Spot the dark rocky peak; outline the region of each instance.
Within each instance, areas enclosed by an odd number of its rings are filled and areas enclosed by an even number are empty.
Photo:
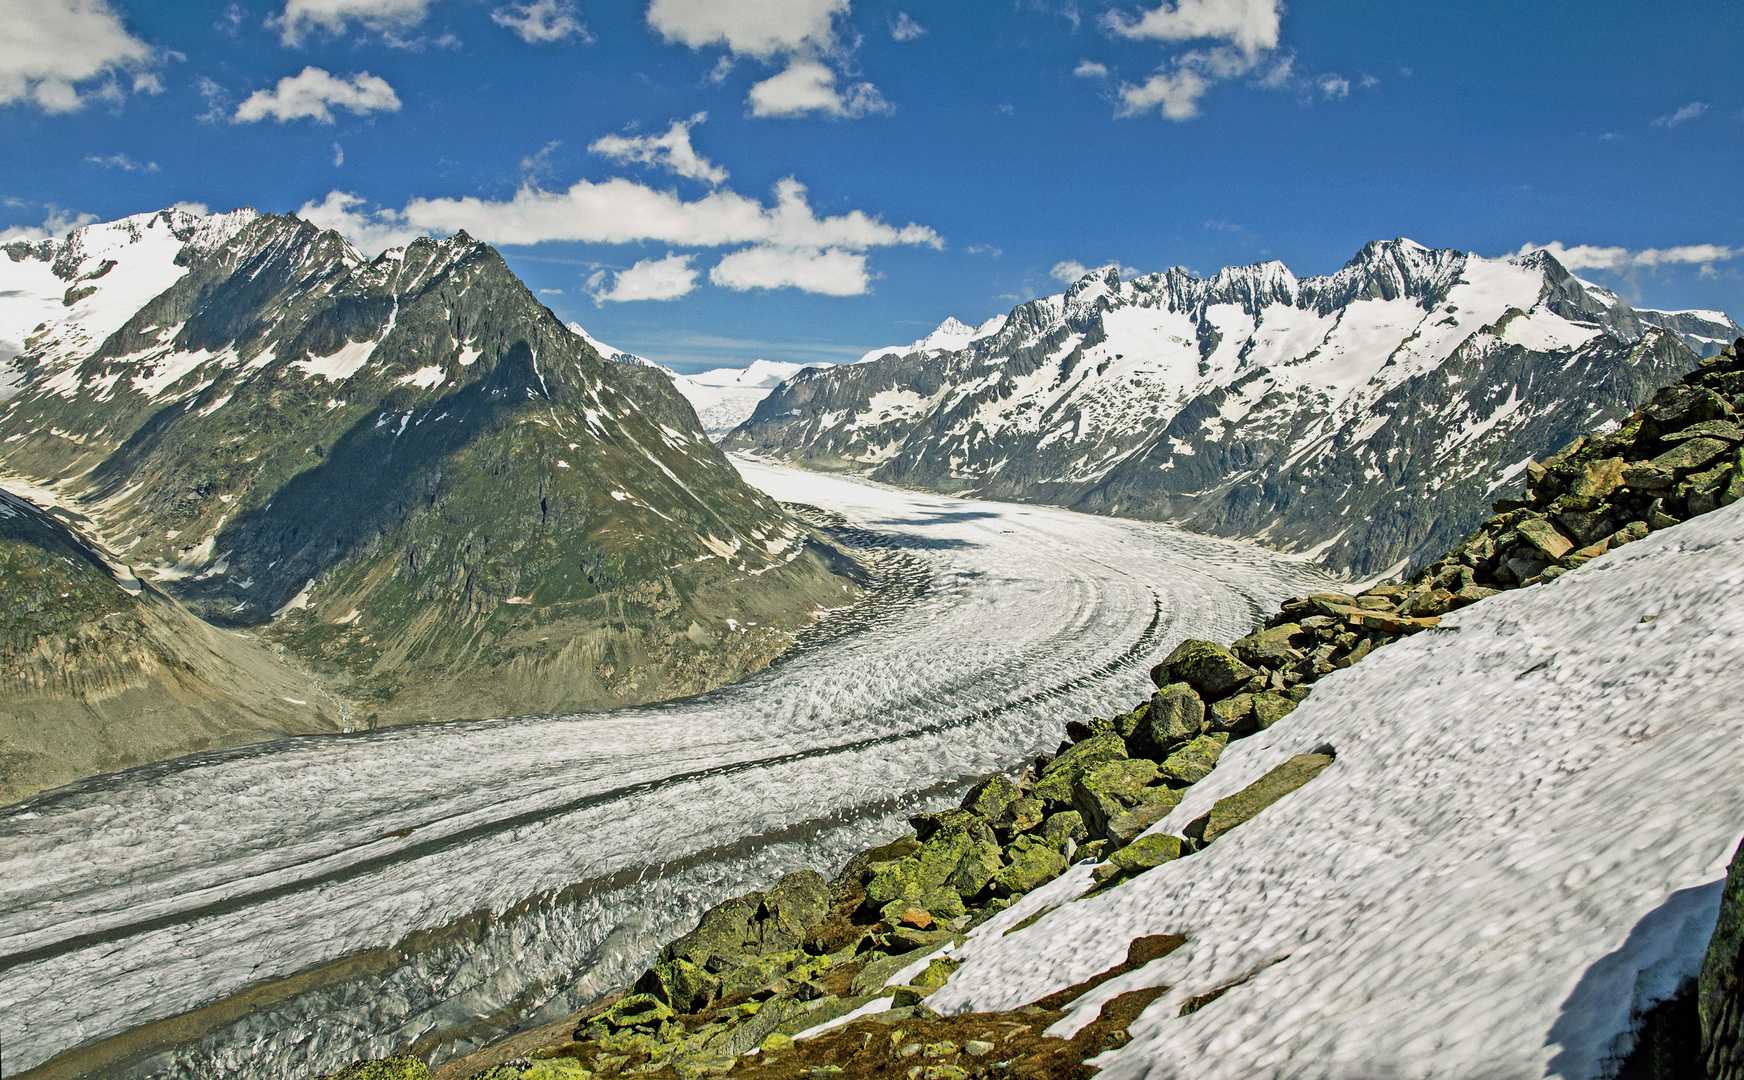
[[[1449,290],[1458,282],[1467,260],[1466,253],[1451,249],[1432,249],[1402,237],[1391,241],[1371,241],[1339,271],[1332,276],[1306,278],[1300,282],[1300,304],[1325,315],[1361,299],[1413,299],[1426,310],[1445,299]]]
[[[1626,341],[1638,341],[1645,327],[1632,308],[1621,297],[1583,281],[1573,275],[1548,250],[1538,250],[1511,260],[1517,266],[1542,273],[1544,281],[1539,300],[1546,309],[1570,321],[1597,326]]]
[[[1299,284],[1295,276],[1281,261],[1273,260],[1246,266],[1223,268],[1206,284],[1201,299],[1202,304],[1236,304],[1249,315],[1257,318],[1264,308],[1274,305],[1296,306]]]

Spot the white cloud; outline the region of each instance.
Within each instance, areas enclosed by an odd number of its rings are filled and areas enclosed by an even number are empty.
[[[1172,6],[1166,2],[1135,19],[1120,10],[1109,11],[1104,17],[1103,25],[1114,33],[1136,40],[1186,41],[1208,39],[1229,42],[1251,58],[1278,47],[1281,9],[1279,0],[1179,0]]]
[[[1050,276],[1063,283],[1070,284],[1077,281],[1087,274],[1091,272],[1090,268],[1075,260],[1066,260],[1058,263],[1051,269]]]
[[[836,248],[795,248],[764,245],[729,253],[710,271],[709,278],[715,285],[740,291],[794,287],[807,292],[838,296],[862,295],[870,290],[865,255]]]
[[[1086,59],[1081,60],[1073,72],[1075,76],[1085,78],[1104,78],[1108,76],[1110,70],[1102,63]]]
[[[83,107],[91,97],[116,102],[123,96],[118,77],[128,73],[134,92],[162,92],[161,82],[148,69],[156,60],[152,48],[130,34],[105,0],[0,0],[0,106],[26,101],[50,113],[73,112]],[[79,83],[98,82],[81,93]]]
[[[1329,99],[1342,99],[1348,97],[1350,89],[1349,80],[1337,75],[1329,74],[1320,78],[1318,82],[1319,88],[1324,96]]]
[[[833,19],[849,10],[850,0],[651,0],[646,21],[668,40],[696,48],[720,45],[734,53],[768,60],[782,55],[831,51],[834,47]]]
[[[333,145],[334,155],[332,163],[335,168],[342,167],[344,160],[344,151],[341,143],[335,142]]]
[[[1374,88],[1380,84],[1380,80],[1371,74],[1364,74],[1361,79],[1359,85],[1361,89],[1369,90]]]
[[[172,209],[196,216],[208,216],[211,212],[207,204],[190,201],[182,201],[173,204]]]
[[[401,214],[386,209],[372,214],[357,210],[365,202],[360,196],[335,190],[330,192],[321,203],[305,202],[296,215],[321,228],[337,231],[362,252],[372,256],[392,247],[402,246],[421,236],[427,235],[426,230],[406,225]]]
[[[697,113],[687,121],[675,120],[664,134],[657,136],[603,136],[589,145],[589,151],[622,163],[632,162],[657,166],[680,176],[717,186],[729,178],[726,170],[711,163],[696,153],[690,142],[690,128],[706,120],[707,113]]]
[[[915,40],[927,33],[926,29],[919,24],[905,12],[899,12],[896,20],[891,24],[890,31],[893,39],[899,42],[906,42]]]
[[[57,238],[72,230],[97,221],[97,215],[89,213],[75,213],[65,210],[48,203],[46,220],[39,226],[13,226],[0,231],[0,244],[21,240],[32,242]]]
[[[535,44],[559,41],[569,37],[578,37],[585,42],[592,40],[574,4],[568,0],[529,0],[493,10],[491,17],[496,24],[513,29],[526,43]]]
[[[648,300],[669,300],[682,297],[695,290],[698,271],[690,266],[694,256],[669,253],[664,258],[640,260],[629,268],[614,274],[611,289],[602,288],[607,272],[597,271],[589,280],[589,289],[597,303]]]
[[[257,122],[270,116],[282,123],[301,118],[311,118],[321,123],[333,123],[330,106],[343,108],[355,114],[364,115],[374,111],[399,111],[401,103],[394,91],[385,80],[365,72],[356,74],[347,81],[317,67],[307,66],[299,75],[282,78],[274,90],[257,90],[238,107],[232,119],[236,123]]]
[[[87,163],[99,165],[108,168],[117,168],[127,172],[137,171],[156,172],[160,170],[156,162],[139,163],[122,153],[108,156],[88,156],[84,159]]]
[[[1558,241],[1547,244],[1527,244],[1513,254],[1517,257],[1541,250],[1547,251],[1570,271],[1601,269],[1624,273],[1634,270],[1681,264],[1696,264],[1707,266],[1715,262],[1729,261],[1744,254],[1744,249],[1714,244],[1702,244],[1632,250],[1619,246],[1604,247],[1589,245],[1565,246]]]
[[[1108,31],[1130,39],[1172,42],[1204,41],[1215,43],[1172,58],[1142,84],[1121,84],[1119,115],[1138,115],[1158,108],[1169,119],[1184,120],[1199,115],[1199,101],[1215,83],[1249,74],[1259,68],[1279,46],[1282,0],[1178,0],[1172,5],[1166,2],[1135,17],[1117,9],[1107,13],[1101,22]],[[1276,85],[1289,78],[1288,63],[1275,67],[1260,80],[1262,85]]]
[[[841,247],[855,251],[877,246],[920,245],[942,248],[943,242],[932,228],[914,223],[897,228],[857,210],[838,216],[819,219],[808,205],[805,187],[791,177],[777,183],[775,207],[732,191],[717,191],[687,202],[672,191],[660,191],[621,177],[599,182],[581,180],[565,191],[549,192],[528,184],[507,201],[488,201],[474,197],[412,200],[403,211],[403,222],[426,232],[450,233],[463,229],[487,243],[532,244],[548,241],[612,243],[655,242],[703,248],[748,243],[797,248]]]
[[[843,92],[836,90],[836,72],[819,61],[795,59],[781,72],[754,85],[748,93],[753,115],[761,117],[795,117],[816,111],[838,118],[855,118],[873,113],[888,113],[894,110],[870,82],[855,83]]]
[[[1653,121],[1655,125],[1673,127],[1700,116],[1708,110],[1709,106],[1706,102],[1692,102],[1665,116],[1658,117]]]
[[[299,45],[307,33],[317,27],[335,35],[344,34],[348,22],[355,21],[374,31],[390,34],[413,27],[423,21],[432,0],[287,0],[285,9],[275,22],[281,29],[283,43],[292,46]]]

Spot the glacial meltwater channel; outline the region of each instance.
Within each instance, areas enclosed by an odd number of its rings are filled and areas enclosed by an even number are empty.
[[[749,480],[781,499],[815,506],[849,521],[883,582],[864,610],[844,614],[768,670],[737,685],[671,704],[601,713],[444,724],[351,735],[293,739],[179,760],[77,783],[0,812],[0,1037],[7,1077],[306,1077],[409,1048],[440,1061],[523,1027],[555,1020],[636,977],[661,943],[687,930],[706,907],[805,866],[831,875],[852,853],[902,832],[906,815],[953,801],[971,781],[1055,745],[1066,720],[1125,709],[1149,692],[1148,669],[1184,636],[1231,640],[1285,596],[1330,585],[1322,573],[1248,545],[1210,540],[1154,524],[927,495],[739,460]]]

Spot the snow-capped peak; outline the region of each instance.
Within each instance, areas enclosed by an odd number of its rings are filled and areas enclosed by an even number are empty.
[[[1007,315],[995,315],[974,328],[954,317],[948,317],[930,334],[906,346],[889,346],[869,351],[854,363],[865,363],[893,353],[903,355],[944,351],[953,351],[964,348],[974,342],[998,333],[1006,325]]]

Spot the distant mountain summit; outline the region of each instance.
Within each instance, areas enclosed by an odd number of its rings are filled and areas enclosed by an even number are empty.
[[[852,587],[795,520],[743,481],[698,428],[694,413],[660,372],[608,360],[537,301],[492,249],[461,234],[363,258],[339,236],[295,218],[244,210],[215,216],[169,210],[76,230],[63,241],[7,245],[0,260],[0,340],[16,340],[0,392],[0,470],[43,486],[85,515],[115,557],[214,624],[259,629],[329,678],[360,724],[595,708],[698,691],[761,667],[820,604],[839,605]]]
[[[1529,459],[1547,454],[1594,425],[1621,417],[1656,386],[1672,380],[1740,333],[1724,313],[1637,311],[1613,293],[1574,277],[1547,252],[1499,260],[1397,240],[1369,243],[1335,275],[1299,279],[1279,261],[1227,268],[1204,280],[1179,268],[1123,281],[1116,266],[1090,272],[1061,294],[1034,300],[972,330],[954,319],[910,347],[876,350],[857,364],[799,373],[770,395],[724,445],[810,467],[864,473],[882,481],[958,494],[1049,502],[1095,512],[1168,520],[1211,534],[1255,538],[1358,576],[1376,575],[1447,548],[1481,518],[1490,500],[1518,481]]]

